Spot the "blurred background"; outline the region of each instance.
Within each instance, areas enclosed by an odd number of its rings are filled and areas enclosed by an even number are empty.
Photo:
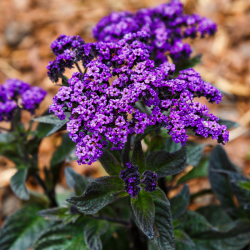
[[[46,66],[50,60],[55,60],[50,48],[51,43],[59,34],[74,35],[80,35],[87,42],[92,42],[92,27],[104,16],[113,11],[129,10],[134,11],[140,8],[151,7],[168,1],[152,0],[54,0],[49,1],[41,0],[0,0],[0,84],[9,78],[18,78],[31,84],[39,86],[46,90],[48,94],[38,110],[37,115],[42,114],[52,102],[53,97],[59,89],[46,77]],[[184,4],[186,13],[196,13],[211,18],[218,26],[218,31],[214,37],[204,39],[188,40],[193,49],[193,55],[203,54],[202,63],[194,67],[201,74],[203,79],[213,84],[225,93],[225,98],[220,105],[208,105],[212,112],[222,118],[238,122],[241,126],[230,131],[230,141],[225,148],[231,160],[242,169],[245,174],[250,174],[250,73],[250,0],[181,0]],[[20,207],[20,201],[12,193],[9,186],[10,179],[15,172],[12,163],[0,156],[0,226],[6,217]],[[39,152],[39,167],[48,166],[53,152],[61,142],[60,133],[43,140]],[[73,162],[72,167],[79,173],[96,177],[105,174],[98,163],[88,166],[79,166]],[[209,188],[209,182],[205,177],[187,182],[192,193],[205,188]],[[194,209],[212,201],[207,199],[197,199],[190,209]],[[57,191],[63,193],[66,187],[62,171],[61,181],[57,186]],[[31,178],[26,186],[31,189],[42,192]],[[30,120],[29,114],[23,113],[23,122]],[[2,122],[1,126],[8,126]],[[209,141],[212,145],[216,142]]]

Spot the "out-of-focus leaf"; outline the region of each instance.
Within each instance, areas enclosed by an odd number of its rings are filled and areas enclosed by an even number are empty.
[[[116,159],[113,155],[106,150],[104,150],[102,155],[99,159],[99,160],[106,172],[110,175],[119,175],[122,169],[121,165]]]
[[[67,250],[71,250],[75,249],[80,250],[89,250],[86,243],[85,242],[83,233],[86,223],[90,220],[86,219],[85,219],[75,223],[71,223],[63,226],[61,224],[57,225],[51,226],[43,232],[37,240],[32,248],[32,250]]]
[[[197,144],[193,143],[189,142],[191,143],[187,143],[187,164],[196,167],[199,163],[203,154],[203,152],[205,145],[203,144]]]
[[[46,136],[49,136],[57,132],[61,131],[66,130],[66,124],[68,121],[69,120],[64,120],[59,124],[55,125],[48,133]]]
[[[55,126],[53,124],[43,123],[39,123],[35,131],[34,132],[36,136],[40,139],[43,139],[41,138],[46,137]]]
[[[196,167],[195,167],[185,175],[180,178],[177,183],[178,184],[180,184],[188,181],[189,180],[196,178],[205,177],[208,175],[208,166],[209,162],[207,158],[203,158],[200,162],[198,166]]]
[[[84,192],[89,182],[88,182],[87,178],[81,175],[76,173],[71,167],[67,167],[66,169],[65,167],[65,172],[66,182],[69,187],[75,190],[75,194],[79,196],[80,195]]]
[[[88,222],[84,230],[84,238],[87,245],[91,250],[101,250],[102,248],[102,243],[100,237],[102,235],[108,230],[109,224],[107,221],[101,220],[90,220],[92,221]]]
[[[191,238],[183,231],[181,230],[174,230],[175,237],[176,241],[178,241],[187,245],[194,247],[195,245]]]
[[[38,122],[52,124],[57,125],[61,123],[62,122],[58,117],[53,114],[49,114],[51,115],[40,116],[42,117],[34,118],[33,120]]]
[[[93,214],[97,212],[106,205],[111,203],[118,199],[128,194],[124,192],[124,188],[123,181],[117,176],[105,176],[94,180],[88,185],[85,191],[82,196],[78,197],[78,196],[68,198],[67,201],[72,204],[77,206],[80,211],[87,214]]]
[[[164,203],[159,200],[154,199],[155,209],[155,220],[154,222],[159,234],[159,236],[153,239],[152,243],[150,244],[151,246],[150,250],[156,249],[157,250],[166,250],[164,249],[173,250],[175,249],[175,241],[172,220],[170,207],[168,206]]]
[[[32,205],[25,206],[9,217],[5,222],[0,232],[0,250],[25,250],[31,247],[34,242],[40,234],[48,224],[44,219],[36,214],[40,210],[44,208],[34,204],[30,204]]]
[[[148,126],[145,130],[143,134],[139,134],[136,136],[135,141],[140,141],[146,137],[146,135],[147,135],[151,132],[156,130],[161,127],[157,126],[159,125],[151,125],[153,126]]]
[[[10,182],[10,186],[12,190],[18,198],[22,199],[23,200],[28,200],[29,198],[29,193],[26,187],[26,181],[27,173],[28,169],[26,168],[21,168],[23,169],[18,169],[18,171],[12,177]]]
[[[135,165],[139,166],[139,172],[142,173],[146,170],[145,156],[143,150],[142,151],[141,140],[140,142],[139,140],[135,142],[134,147],[132,158],[132,163]]]
[[[180,172],[185,168],[186,158],[186,147],[184,146],[179,150],[173,153],[169,153],[165,151],[158,151],[150,153],[147,157],[146,160],[147,169],[153,171],[157,173],[158,177],[164,177],[170,175],[176,174]]]
[[[150,142],[148,146],[149,146],[149,151],[151,152],[161,149],[163,142],[163,138],[159,135],[157,135],[153,137]]]
[[[189,197],[190,199],[189,189],[187,184],[185,184],[181,191],[180,190],[179,194],[174,197],[170,200],[172,215],[173,219],[177,219],[178,218],[183,214],[184,214],[189,204]]]
[[[171,153],[175,152],[181,149],[181,143],[175,143],[172,139],[172,137],[170,137],[166,139],[163,146],[163,149],[168,152]]]
[[[215,148],[212,152],[209,163],[209,179],[212,189],[221,203],[224,208],[234,208],[235,206],[233,199],[233,195],[228,178],[227,179],[227,176],[220,175],[222,174],[216,172],[216,170],[223,170],[228,171],[237,172],[235,166],[232,164],[223,148],[219,145],[215,147]]]
[[[250,191],[250,182],[248,181],[238,181],[237,184],[238,185],[243,188]]]
[[[222,119],[220,118],[218,123],[221,125],[226,125],[227,129],[230,129],[235,128],[240,126],[241,125],[236,122],[231,121]]]
[[[131,205],[134,212],[134,214],[139,225],[141,229],[148,238],[152,240],[154,237],[154,231],[153,227],[155,214],[155,208],[153,200],[149,193],[148,193],[143,190],[139,193],[139,194],[137,199],[131,198]]]

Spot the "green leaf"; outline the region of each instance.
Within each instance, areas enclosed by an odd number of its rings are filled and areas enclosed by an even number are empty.
[[[157,199],[163,203],[168,206],[170,206],[170,203],[165,193],[158,187],[156,188],[158,189],[152,192],[150,192],[150,194],[152,197]]]
[[[14,176],[12,176],[10,183],[10,187],[17,197],[23,200],[28,200],[29,198],[29,193],[26,187],[26,184],[27,170],[28,172],[27,168],[23,168],[25,169],[18,169]]]
[[[180,172],[185,168],[186,158],[186,147],[184,146],[179,150],[173,153],[169,153],[165,151],[158,151],[150,153],[147,157],[146,160],[147,169],[153,171],[157,173],[158,177],[163,177],[176,174]]]
[[[119,175],[122,169],[121,165],[116,159],[113,155],[106,150],[104,150],[102,155],[99,159],[99,160],[106,172],[110,175]]]
[[[174,230],[175,237],[176,241],[178,241],[187,245],[192,246],[194,247],[195,245],[191,238],[183,231],[181,230]]]
[[[205,232],[212,230],[213,227],[208,222],[202,215],[196,212],[188,210],[186,210],[186,211],[182,216],[180,219],[181,222],[182,223],[177,226],[177,229],[185,231],[192,239],[194,235],[202,234],[200,233]]]
[[[235,128],[240,126],[241,125],[236,122],[231,121],[222,119],[220,118],[218,123],[221,125],[226,125],[227,129],[230,129]]]
[[[50,226],[47,230],[43,231],[42,233],[32,248],[32,250],[76,250],[74,249],[81,250],[89,250],[89,249],[86,244],[83,236],[83,232],[86,224],[88,220],[86,219],[85,219],[75,223],[71,223],[63,226],[61,224],[59,225]]]
[[[123,197],[128,193],[124,194],[124,187],[123,182],[118,176],[105,176],[94,180],[88,185],[85,191],[82,196],[78,197],[77,196],[68,198],[67,200],[68,202],[74,205],[76,205],[79,210],[80,211],[87,214],[93,214],[97,212],[102,208],[108,204],[109,204],[120,198],[122,197],[120,196],[119,195],[123,194],[122,198]]]
[[[238,185],[243,188],[250,191],[250,182],[248,181],[238,181],[237,184]]]
[[[63,135],[63,137],[62,144],[58,147],[53,156],[50,163],[50,169],[53,175],[54,182],[55,182],[59,173],[59,170],[62,164],[65,160],[70,154],[75,147],[76,145],[69,137],[68,133],[67,133]]]
[[[84,230],[84,238],[87,245],[91,250],[101,250],[102,248],[102,243],[100,237],[102,235],[108,230],[109,224],[108,222],[103,220],[101,221],[95,220],[91,220],[86,226]]]
[[[58,117],[53,114],[49,114],[51,115],[40,116],[42,117],[34,118],[33,120],[38,122],[52,124],[57,125],[61,123],[62,122]]]
[[[203,152],[205,145],[203,144],[197,144],[193,143],[189,142],[191,143],[187,143],[187,164],[196,167],[199,163],[203,154]]]
[[[155,218],[154,222],[157,229],[159,233],[159,236],[155,238],[152,242],[154,244],[155,248],[151,248],[149,249],[163,250],[167,249],[170,250],[174,250],[175,248],[175,244],[174,231],[172,222],[171,211],[169,206],[168,206],[164,203],[159,200],[154,199],[155,209]]]
[[[143,173],[146,169],[145,157],[144,153],[142,149],[141,141],[136,141],[134,147],[132,158],[132,163],[138,166],[139,166],[139,173]]]
[[[61,123],[56,125],[50,130],[46,136],[49,136],[57,132],[61,131],[66,130],[66,123],[68,122],[67,118],[66,120],[61,121]]]
[[[33,243],[42,231],[48,224],[44,219],[36,214],[42,207],[38,206],[34,204],[30,204],[32,205],[25,206],[9,217],[5,222],[0,232],[0,250],[25,250],[31,247]]]
[[[59,221],[64,219],[68,216],[67,213],[68,211],[69,213],[69,208],[67,207],[55,207],[57,208],[53,208],[40,211],[37,213],[38,215],[43,217],[52,221]]]
[[[88,182],[87,178],[77,173],[71,167],[67,167],[66,166],[65,171],[66,182],[69,187],[75,190],[75,194],[78,196],[80,196],[85,190],[89,182]]]
[[[175,143],[172,139],[172,137],[170,137],[166,139],[164,145],[163,144],[163,149],[168,152],[171,153],[175,152],[181,149],[182,145],[181,147],[181,143]]]
[[[177,219],[178,218],[183,214],[184,214],[189,204],[190,195],[189,193],[189,189],[187,184],[185,184],[181,191],[180,190],[179,194],[174,197],[170,200],[172,215],[173,219]]]
[[[212,152],[209,163],[209,179],[212,189],[221,203],[224,208],[234,208],[235,206],[233,199],[233,195],[228,178],[213,170],[224,170],[228,171],[237,172],[235,167],[228,158],[227,154],[226,153],[222,147],[218,145],[215,148]]]
[[[135,142],[140,141],[146,137],[146,135],[147,135],[151,132],[156,130],[161,127],[158,125],[151,125],[153,126],[148,126],[145,130],[143,134],[137,134],[135,140]]]
[[[188,181],[189,180],[196,178],[205,177],[208,175],[208,166],[209,162],[207,158],[203,158],[200,162],[198,166],[196,167],[195,167],[185,175],[180,178],[177,183],[178,184],[180,184]]]
[[[54,127],[54,125],[53,124],[39,123],[35,131],[34,132],[36,136],[40,139],[42,139],[42,138],[47,136]]]
[[[150,142],[148,146],[149,146],[149,151],[151,152],[161,149],[163,142],[163,138],[159,135],[157,135],[153,137]]]
[[[138,221],[140,227],[144,234],[151,240],[154,238],[154,228],[153,228],[155,213],[155,206],[152,198],[149,193],[145,192],[143,188],[139,194],[137,199],[131,198],[131,205],[135,216],[137,221]]]

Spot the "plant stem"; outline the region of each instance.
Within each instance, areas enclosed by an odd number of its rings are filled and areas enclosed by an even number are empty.
[[[48,197],[50,201],[50,205],[51,209],[53,207],[57,207],[58,205],[55,198],[55,194],[54,189],[50,191],[51,190],[48,190],[44,182],[41,178],[37,172],[35,175],[35,176],[37,180],[44,190],[45,193]]]
[[[131,230],[133,241],[133,245],[135,250],[142,250],[143,248],[143,244],[141,240],[140,233],[140,231],[133,220],[131,220]]]
[[[78,63],[76,61],[75,64],[79,72],[82,73],[82,71]]]
[[[124,149],[122,154],[122,158],[123,166],[124,167],[126,166],[126,162],[127,164],[130,160],[129,153],[130,155],[131,143],[131,139],[132,135],[130,133],[127,137],[127,142],[125,144]]]
[[[113,222],[124,225],[124,226],[129,227],[131,226],[129,222],[127,221],[116,219],[111,218],[104,216],[94,216],[90,215],[90,217],[95,219],[104,220],[111,222]]]

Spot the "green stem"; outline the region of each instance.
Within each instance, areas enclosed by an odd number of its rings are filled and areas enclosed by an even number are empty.
[[[82,73],[82,71],[78,63],[76,61],[75,64],[79,72]]]

